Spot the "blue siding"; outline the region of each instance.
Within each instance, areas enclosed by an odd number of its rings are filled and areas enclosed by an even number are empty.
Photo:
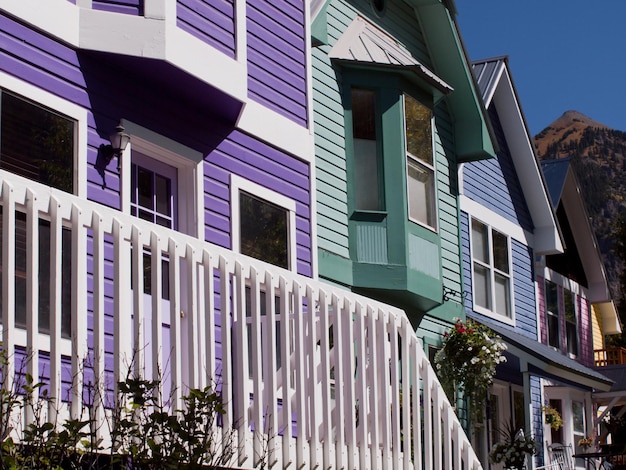
[[[236,53],[235,40],[235,23],[234,0],[178,0],[177,5],[177,24],[183,30],[206,42],[233,59]]]
[[[489,112],[500,150],[497,155],[497,159],[492,159],[469,163],[465,164],[463,172],[464,194],[470,198],[509,220],[517,223],[526,230],[532,231],[533,227],[532,221],[511,156],[497,113],[492,105]]]
[[[532,338],[536,338],[537,324],[536,318],[533,259],[532,250],[518,241],[511,238],[511,244],[513,271],[513,292],[515,316],[515,331]],[[461,230],[463,261],[463,284],[465,292],[467,292],[466,311],[474,317],[480,319],[482,315],[473,311],[472,286],[472,275],[470,251],[469,226],[469,218],[467,213],[461,212]]]
[[[249,97],[303,126],[308,126],[306,74],[306,44],[303,1],[292,0],[278,8],[275,4],[261,0],[250,0],[247,5],[248,79]]]

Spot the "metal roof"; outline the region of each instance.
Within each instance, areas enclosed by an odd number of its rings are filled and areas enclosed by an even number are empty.
[[[491,100],[499,83],[500,77],[506,67],[507,57],[504,56],[472,62],[473,73],[477,83],[479,91],[487,107],[488,107]]]
[[[610,390],[614,381],[599,372],[583,365],[551,347],[540,342],[536,339],[523,335],[498,322],[482,318],[471,318],[488,327],[501,336],[507,345],[511,353],[526,360],[528,363],[552,376],[604,391]]]
[[[401,44],[381,29],[361,16],[357,16],[336,43],[330,52],[329,57],[337,61],[343,61],[363,65],[374,65],[411,71],[439,91],[446,94],[454,90],[450,85],[421,63]]]

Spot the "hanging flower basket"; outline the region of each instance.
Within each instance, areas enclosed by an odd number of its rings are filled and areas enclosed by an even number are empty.
[[[506,346],[500,337],[488,328],[469,319],[465,323],[458,318],[453,328],[444,335],[443,348],[435,355],[435,363],[437,372],[443,387],[452,403],[456,403],[456,391],[461,392],[469,401],[472,416],[477,417],[477,411],[482,410],[485,400],[487,390],[493,382],[496,366],[506,360],[502,353],[506,350]]]
[[[542,410],[545,414],[545,423],[550,425],[551,428],[556,431],[560,429],[563,425],[562,417],[558,411],[554,408],[548,405],[542,406]]]

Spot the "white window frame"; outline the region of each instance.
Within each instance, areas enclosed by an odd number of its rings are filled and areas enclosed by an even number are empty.
[[[68,117],[75,121],[73,167],[73,194],[82,198],[87,198],[87,131],[88,127],[87,120],[87,110],[60,97],[5,73],[0,72],[0,87],[17,94]]]
[[[567,322],[565,318],[565,312],[564,299],[559,295],[559,310],[558,314],[559,322],[559,350],[564,350],[567,355],[571,358],[577,358],[581,357],[581,346],[580,335],[578,331],[581,321],[581,313],[579,307],[578,298],[585,302],[589,303],[587,293],[587,289],[576,282],[554,271],[549,268],[545,268],[543,273],[545,286],[545,281],[550,281],[556,284],[557,288],[561,287],[564,296],[567,290],[574,296],[574,307],[576,322],[578,355],[573,355],[568,352],[567,335]],[[547,304],[545,310],[546,320],[546,324],[541,326],[547,329],[545,330],[548,336],[547,325]],[[545,292],[544,294],[544,304],[545,302]],[[563,309],[561,311],[561,305],[563,305]],[[564,337],[564,341],[560,340]]]
[[[409,153],[408,148],[406,126],[406,98],[407,96],[426,107],[422,102],[409,93],[403,92],[401,97],[402,101],[402,112],[405,156],[406,160],[405,168],[406,182],[407,214],[410,221],[437,233],[438,229],[439,214],[438,209],[438,187],[436,167],[435,136],[434,127],[434,112],[431,118],[431,133],[432,165],[424,161]],[[409,189],[409,167],[411,163],[423,167],[432,172],[433,184],[433,225],[430,225],[426,222],[411,217],[411,199]]]
[[[121,120],[125,130],[131,137],[130,143],[122,154],[122,184],[122,212],[130,214],[131,196],[131,172],[132,154],[134,150],[150,158],[177,168],[177,197],[178,231],[199,238],[203,239],[203,206],[202,202],[203,192],[203,158],[202,153],[127,120]]]
[[[468,228],[470,244],[470,270],[472,282],[472,300],[473,310],[484,315],[512,325],[515,325],[514,277],[512,251],[512,238],[508,233],[478,217],[468,214]],[[495,311],[476,304],[474,300],[476,298],[475,291],[476,284],[474,278],[474,263],[478,262],[482,266],[486,267],[489,272],[490,294],[491,296],[490,303],[494,309],[496,304],[495,291],[495,277],[496,269],[494,265],[493,254],[493,236],[492,234],[494,230],[506,237],[507,241],[507,252],[509,268],[509,273],[504,273],[498,269],[497,272],[508,277],[509,287],[509,308],[510,316],[504,315]],[[472,222],[475,221],[487,227],[488,235],[488,247],[490,259],[488,264],[482,261],[477,261],[474,255],[474,250],[475,242],[473,238]]]
[[[240,218],[239,195],[241,191],[245,192],[286,210],[288,215],[288,233],[289,239],[287,244],[288,256],[288,269],[293,272],[297,272],[296,245],[296,204],[294,200],[258,184],[232,173],[230,178],[231,216],[231,249],[237,253],[241,253],[240,248]]]

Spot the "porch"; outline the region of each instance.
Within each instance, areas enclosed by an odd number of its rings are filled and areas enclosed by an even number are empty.
[[[34,382],[43,381],[52,399],[48,413],[78,418],[85,412],[104,420],[110,405],[106,400],[88,400],[88,395],[115,397],[116,387],[128,376],[164,380],[171,410],[181,409],[186,391],[215,383],[225,405],[219,428],[231,431],[235,444],[231,468],[254,468],[263,454],[272,468],[335,468],[472,469],[481,467],[404,311],[244,256],[0,170],[2,322],[2,343],[9,358],[24,351],[32,358],[24,364]],[[35,418],[27,413],[16,421],[15,437]],[[15,362],[9,361],[2,374],[11,383],[16,375]],[[104,443],[111,442],[103,426],[96,428]]]

